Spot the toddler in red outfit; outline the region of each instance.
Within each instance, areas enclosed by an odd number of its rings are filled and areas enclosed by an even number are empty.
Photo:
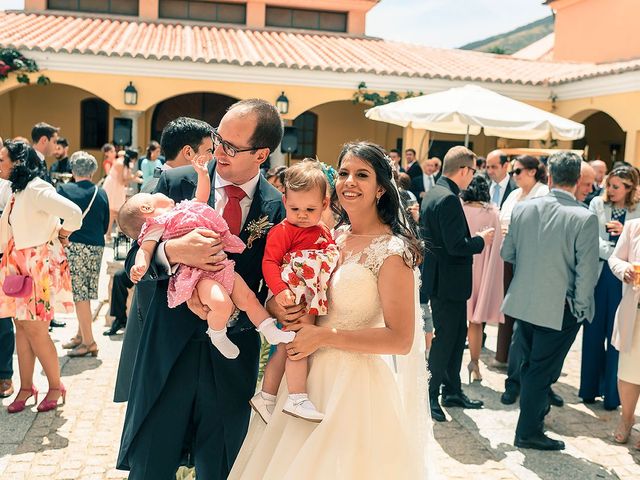
[[[221,215],[208,205],[211,185],[207,167],[207,159],[203,156],[191,161],[198,175],[195,199],[182,201],[177,206],[172,199],[161,193],[150,194],[140,193],[128,200],[119,212],[118,222],[123,232],[132,238],[138,238],[140,248],[136,255],[135,264],[130,271],[131,280],[135,283],[142,279],[148,268],[158,242],[179,237],[197,228],[207,228],[219,234],[225,251],[239,254],[246,248],[240,238],[230,232],[227,223]],[[226,358],[233,359],[239,355],[238,347],[226,336],[226,324],[236,308],[245,311],[250,320],[272,345],[291,342],[296,334],[279,330],[270,316],[241,277],[234,272],[234,261],[226,259],[219,263],[224,267],[220,271],[211,272],[181,264],[169,280],[168,305],[173,308],[191,298],[193,291],[197,289],[202,303],[210,308],[207,318],[209,327],[207,331],[212,343]]]
[[[269,231],[262,265],[264,278],[277,303],[283,306],[305,303],[307,314],[299,321],[313,324],[317,315],[325,315],[327,311],[327,291],[331,274],[337,265],[338,253],[330,231],[320,220],[322,212],[328,207],[327,180],[319,162],[306,159],[286,170],[285,176],[283,201],[286,209],[286,219]],[[266,365],[262,390],[252,398],[251,405],[267,423],[275,405],[275,396],[283,374],[282,368],[283,360],[289,393],[283,411],[293,416],[320,423],[323,416],[309,399],[306,391],[307,359],[289,360],[283,348],[279,348]]]

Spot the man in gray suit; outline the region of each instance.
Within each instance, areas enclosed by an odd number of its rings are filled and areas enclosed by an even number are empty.
[[[502,311],[516,319],[523,349],[523,360],[521,370],[521,385],[520,412],[514,443],[516,447],[546,450],[563,450],[565,444],[544,435],[544,418],[549,410],[548,392],[551,385],[559,376],[566,356],[583,321],[591,321],[594,314],[593,294],[598,275],[598,224],[596,216],[583,207],[574,196],[581,169],[581,158],[572,152],[561,152],[550,157],[548,162],[552,186],[551,192],[546,196],[522,202],[514,208],[509,231],[502,246],[501,255],[505,261],[515,264],[515,273],[502,306]]]

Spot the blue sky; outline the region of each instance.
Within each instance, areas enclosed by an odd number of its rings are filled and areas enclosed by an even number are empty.
[[[370,12],[367,17],[367,34],[390,39],[424,44],[436,47],[456,47],[500,33],[504,32],[549,15],[551,10],[542,4],[542,0],[382,0]],[[0,0],[0,9],[23,9],[24,0]],[[313,0],[308,1],[313,6]]]

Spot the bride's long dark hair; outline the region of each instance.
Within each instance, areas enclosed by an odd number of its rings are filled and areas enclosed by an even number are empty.
[[[423,253],[423,245],[419,238],[417,229],[413,222],[408,218],[408,214],[402,204],[397,186],[393,180],[393,172],[390,159],[383,148],[375,144],[367,142],[346,143],[340,152],[338,160],[338,170],[345,156],[350,155],[355,156],[369,164],[375,172],[378,185],[383,188],[385,192],[380,198],[377,204],[378,215],[382,222],[390,227],[393,234],[403,239],[407,245],[410,257],[405,260],[414,267],[422,263]],[[349,225],[350,221],[347,214],[339,202],[335,188],[331,197],[331,208],[339,217],[336,228],[342,225]]]

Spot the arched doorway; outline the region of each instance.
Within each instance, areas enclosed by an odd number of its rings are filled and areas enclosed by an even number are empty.
[[[573,148],[579,149],[583,149],[588,146],[588,160],[600,159],[606,162],[610,169],[614,162],[624,160],[624,153],[626,138],[626,134],[613,117],[602,111],[596,111],[592,112],[581,112],[573,117],[585,125],[585,137],[573,142]]]
[[[151,139],[160,141],[161,133],[163,129],[169,121],[181,116],[185,116],[203,120],[207,122],[214,127],[218,125],[227,108],[239,100],[225,95],[202,92],[179,95],[168,99],[158,103],[154,110],[151,125]]]

